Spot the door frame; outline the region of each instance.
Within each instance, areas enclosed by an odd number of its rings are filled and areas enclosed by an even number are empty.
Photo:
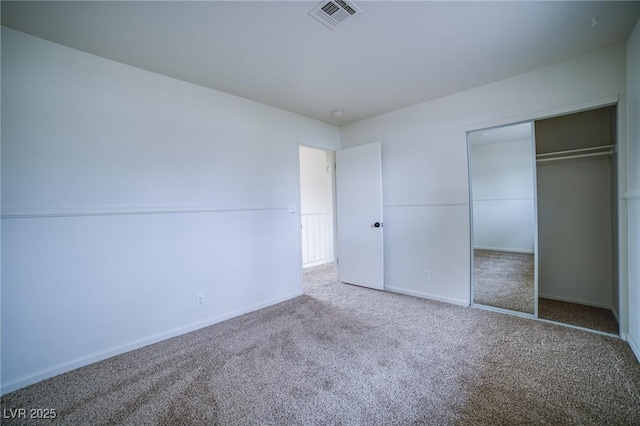
[[[330,213],[332,225],[331,229],[334,258],[334,270],[337,278],[338,269],[337,234],[336,194],[336,165],[335,161],[336,155],[336,149],[314,144],[304,140],[298,140],[296,144],[296,165],[297,175],[296,179],[297,185],[297,201],[296,210],[298,242],[300,289],[301,293],[305,291],[303,276],[304,270],[303,266],[302,243],[302,224],[301,201],[302,194],[301,179],[300,148],[303,147],[323,151],[331,155],[331,165],[330,184],[331,192],[330,196],[331,200],[331,209]]]

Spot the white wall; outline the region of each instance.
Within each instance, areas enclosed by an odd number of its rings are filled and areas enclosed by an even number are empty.
[[[534,253],[535,217],[533,194],[534,183],[533,156],[533,143],[530,139],[478,145],[471,144],[470,151],[471,184],[472,188],[474,248],[527,253]]]
[[[619,141],[626,141],[625,48],[622,44],[498,82],[432,101],[382,115],[341,128],[342,147],[347,147],[382,140],[382,163],[385,227],[385,285],[393,289],[430,298],[462,304],[470,304],[470,261],[469,196],[466,143],[467,131],[565,113],[614,101],[620,96]],[[621,308],[622,326],[626,330],[627,305]],[[626,159],[626,142],[620,146],[620,158]],[[423,281],[423,271],[431,270],[431,281]],[[626,275],[620,277],[626,290]]]
[[[2,32],[2,387],[3,393],[87,363],[301,294],[299,216],[288,212],[288,205],[298,205],[298,139],[309,141],[332,150],[339,146],[339,129],[311,119],[93,56],[4,28]],[[196,294],[205,293],[205,306],[196,307]]]
[[[303,265],[310,266],[334,261],[333,223],[332,169],[332,152],[301,146],[300,151],[300,183],[302,226],[302,243]]]
[[[330,206],[330,175],[327,169],[327,156],[325,151],[302,146],[300,147],[301,211],[304,213],[313,213],[320,212],[327,213]]]
[[[640,361],[640,21],[638,21],[627,43],[627,71],[629,148],[628,163],[629,168],[627,197],[628,201],[629,233],[628,243],[629,259],[628,269],[629,273],[629,319],[628,340],[636,356]]]

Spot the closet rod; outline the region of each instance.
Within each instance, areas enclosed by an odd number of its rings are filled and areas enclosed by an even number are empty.
[[[609,151],[594,153],[583,154],[573,155],[568,155],[550,158],[538,159],[537,158],[536,163],[548,162],[562,160],[582,158],[608,155],[612,155],[614,151],[610,150]]]
[[[560,155],[565,154],[571,154],[581,152],[593,151],[607,149],[609,150],[615,147],[615,145],[605,145],[607,146],[602,146],[586,148],[570,150],[560,151],[547,153],[537,154],[536,158],[552,156]]]

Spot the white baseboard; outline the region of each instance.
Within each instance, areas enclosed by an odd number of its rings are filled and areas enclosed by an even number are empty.
[[[533,250],[520,249],[510,248],[506,248],[486,247],[477,246],[473,248],[476,250],[484,250],[491,251],[506,252],[517,253],[530,254],[534,254]]]
[[[640,345],[637,343],[635,341],[631,336],[627,334],[625,339],[631,348],[631,349],[639,363],[640,361]]]
[[[553,300],[577,304],[594,307],[607,309],[612,311],[612,306],[610,305],[600,304],[582,300],[569,298],[558,296],[547,294],[539,293],[538,297]]]
[[[467,307],[470,305],[470,301],[466,300],[444,297],[438,295],[410,290],[405,289],[391,286],[385,286],[384,289],[391,292],[422,298],[441,302]]]
[[[73,370],[91,364],[134,350],[203,328],[241,315],[274,305],[294,298],[303,295],[303,291],[296,291],[296,292],[237,310],[199,322],[131,342],[127,344],[105,350],[82,357],[47,368],[0,385],[0,396],[41,381]]]

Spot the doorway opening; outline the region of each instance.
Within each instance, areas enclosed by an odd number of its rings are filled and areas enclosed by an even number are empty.
[[[299,159],[301,250],[301,257],[303,272],[303,283],[305,292],[310,286],[320,285],[329,279],[335,281],[336,272],[335,267],[336,250],[335,245],[335,152],[300,145],[299,150]]]

